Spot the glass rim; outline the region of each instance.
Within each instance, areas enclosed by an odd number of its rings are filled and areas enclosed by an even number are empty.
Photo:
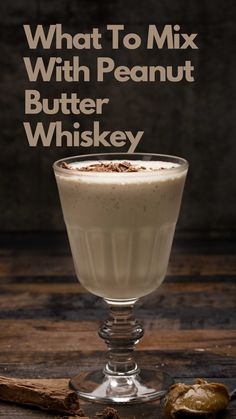
[[[179,165],[176,167],[165,168],[158,172],[158,176],[163,174],[170,173],[178,173],[186,171],[188,168],[189,164],[187,160],[181,157],[174,155],[154,153],[149,153],[141,152],[133,153],[121,152],[119,153],[115,152],[110,153],[100,153],[86,154],[71,156],[56,160],[53,164],[53,169],[55,173],[60,173],[68,176],[72,175],[76,175],[81,177],[88,176],[102,176],[107,175],[108,172],[84,171],[79,171],[75,169],[69,169],[59,166],[64,162],[69,163],[67,162],[85,161],[97,161],[98,162],[105,159],[109,160],[115,160],[116,157],[119,160],[139,160],[134,157],[140,157],[140,160],[147,161],[156,161],[171,162]],[[149,171],[147,172],[109,172],[109,175],[117,176],[117,174],[124,176],[155,176],[157,173],[157,171]]]

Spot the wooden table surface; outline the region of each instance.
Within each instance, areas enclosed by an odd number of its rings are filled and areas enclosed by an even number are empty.
[[[0,375],[24,378],[49,378],[58,379],[71,377],[80,371],[95,366],[103,366],[105,359],[105,345],[97,334],[98,325],[106,318],[107,310],[102,300],[90,294],[76,282],[70,251],[62,238],[47,236],[5,236],[0,239]],[[236,386],[236,341],[235,282],[236,266],[235,245],[234,241],[196,240],[175,241],[166,280],[156,292],[144,298],[137,304],[136,317],[144,324],[145,334],[137,347],[137,360],[142,364],[163,368],[178,381],[188,382],[197,377],[203,377],[227,384],[231,390]],[[123,419],[156,418],[164,418],[159,401],[146,404],[116,408]],[[59,418],[63,416],[0,402],[0,418]],[[101,410],[101,406],[82,402],[83,409],[90,418],[94,418],[97,411]],[[236,403],[232,402],[222,417],[229,419],[236,418]]]

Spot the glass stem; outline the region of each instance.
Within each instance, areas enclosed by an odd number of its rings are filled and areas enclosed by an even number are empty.
[[[112,301],[105,300],[109,306],[110,310],[110,314],[108,320],[103,324],[99,330],[99,336],[104,339],[108,347],[108,361],[103,372],[106,374],[115,376],[130,375],[139,374],[139,369],[134,358],[134,347],[135,345],[143,335],[144,332],[142,327],[133,317],[133,308],[136,301],[132,301],[130,304],[124,305],[119,305],[112,303]]]

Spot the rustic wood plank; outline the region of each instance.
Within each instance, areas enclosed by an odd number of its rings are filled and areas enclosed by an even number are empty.
[[[236,255],[206,255],[198,254],[190,255],[177,255],[173,256],[170,260],[170,265],[168,271],[169,275],[219,275],[236,275]]]
[[[43,241],[35,241],[33,247],[25,240],[26,247],[21,247],[20,237],[19,242],[14,248],[9,240],[9,246],[0,248],[0,373],[11,377],[64,379],[91,367],[103,367],[105,360],[105,346],[97,334],[97,329],[100,323],[107,315],[107,310],[101,299],[88,293],[76,280],[69,248],[54,241],[42,249]],[[228,243],[210,241],[196,243],[186,240],[181,247],[173,250],[169,268],[169,276],[156,292],[140,300],[136,309],[136,317],[141,320],[145,328],[145,335],[137,347],[136,357],[140,364],[163,368],[179,381],[188,382],[198,376],[225,383],[232,389],[236,382],[236,336],[235,287],[236,257],[234,253],[234,243]],[[147,405],[117,408],[123,419],[163,418],[159,403],[155,402]],[[34,410],[0,403],[0,418],[40,418],[42,414]],[[86,413],[93,419],[98,407],[85,402],[84,406]],[[223,417],[229,419],[236,418],[236,406],[234,401]],[[45,419],[56,416],[43,413]]]
[[[18,250],[7,256],[1,256],[0,261],[0,276],[25,276],[66,275],[75,275],[72,259],[70,255],[49,255],[48,252],[29,250]],[[236,275],[236,255],[220,255],[176,254],[171,257],[168,271],[168,275],[227,275],[225,274]]]
[[[217,281],[216,282],[212,281],[197,283],[179,281],[175,282],[165,281],[157,291],[142,299],[137,303],[136,317],[143,321],[145,328],[160,328],[197,329],[202,328],[229,329],[234,328],[236,323],[235,298],[236,282]],[[37,319],[60,320],[78,320],[83,321],[87,319],[94,320],[98,319],[102,320],[108,315],[108,311],[102,299],[88,293],[77,283],[36,283],[19,283],[17,281],[0,285],[0,319],[29,319],[33,317]]]
[[[41,255],[37,253],[28,251],[27,253],[18,251],[17,253],[7,257],[1,257],[0,266],[0,276],[35,276],[39,275],[43,276],[48,275],[52,275],[56,276],[63,275],[75,275],[73,264],[71,257],[62,255],[58,256],[49,256],[43,252]]]
[[[164,419],[163,411],[158,402],[152,402],[152,403],[130,407],[117,407],[118,413],[122,419],[149,419],[153,418]],[[2,403],[1,408],[0,417],[4,419],[15,419],[19,418],[28,419],[28,418],[33,419],[52,419],[63,419],[63,416],[55,415],[47,413],[42,413],[35,410],[23,408],[24,407],[13,406]],[[91,419],[97,419],[95,413],[102,410],[102,406],[86,405],[88,404],[82,406]],[[229,405],[228,410],[221,414],[221,419],[232,419],[236,417],[236,413],[235,402],[233,405]]]
[[[26,350],[32,351],[32,350],[52,352],[57,351],[63,341],[63,348],[69,352],[76,350],[90,351],[95,350],[105,350],[105,345],[102,340],[98,336],[95,330],[96,326],[94,322],[81,324],[81,322],[58,322],[49,324],[40,322],[37,329],[35,321],[29,321],[1,320],[1,326],[0,345],[2,351],[16,351],[15,342],[17,342],[17,350],[21,351]],[[212,352],[225,355],[230,354],[235,354],[236,340],[236,334],[234,330],[171,330],[165,330],[146,330],[144,336],[141,340],[137,348],[144,350],[171,350],[173,347],[176,350],[205,349]]]
[[[64,277],[63,283],[59,282],[55,282],[53,283],[47,282],[47,277],[44,277],[44,280],[38,282],[37,278],[31,278],[31,282],[28,281],[24,282],[24,278],[20,281],[16,277],[10,282],[6,279],[0,283],[0,292],[12,294],[24,292],[39,294],[43,293],[46,294],[83,294],[89,292],[76,280],[67,282],[67,277]],[[186,293],[190,292],[191,294],[196,293],[212,293],[214,286],[214,295],[220,293],[231,293],[236,287],[236,280],[232,281],[226,282],[223,276],[221,281],[215,281],[213,276],[205,282],[204,281],[194,282],[189,278],[189,282],[183,281],[177,276],[178,282],[170,281],[164,280],[161,286],[158,290],[158,294],[160,290],[164,293],[178,293],[182,291]],[[49,281],[51,280],[49,276]]]
[[[6,253],[12,252],[12,250],[22,249],[23,248],[28,250],[37,249],[41,250],[44,249],[52,253],[52,248],[54,253],[66,254],[70,254],[70,249],[68,239],[66,232],[53,232],[53,234],[49,232],[32,233],[28,232],[17,232],[1,232],[0,237],[0,255],[2,251]],[[191,232],[179,232],[177,228],[174,239],[172,249],[172,254],[176,253],[215,254],[235,254],[235,238],[224,234],[220,235],[218,230],[217,235],[211,235],[211,237],[207,237],[206,232],[199,232],[195,231]]]
[[[11,377],[28,378],[33,379],[38,377],[45,378],[53,378],[70,377],[77,374],[80,370],[103,368],[106,361],[106,351],[90,351],[76,350],[68,352],[61,347],[56,351],[52,352],[32,350],[24,351],[17,350],[9,352],[5,351],[1,353],[0,362],[0,373]],[[236,379],[236,358],[229,354],[225,356],[217,353],[213,353],[209,350],[201,348],[197,348],[193,350],[175,350],[174,348],[170,350],[138,350],[135,355],[138,362],[142,367],[144,365],[149,367],[162,368],[175,378],[182,377],[186,379],[193,379],[197,377],[201,377],[210,378],[216,380],[227,380],[234,388]]]
[[[234,307],[226,309],[214,309],[207,307],[203,307],[199,310],[189,305],[180,309],[179,307],[163,310],[159,305],[158,310],[155,314],[152,308],[148,308],[136,310],[136,316],[142,324],[151,330],[155,328],[176,329],[205,329],[209,328],[214,329],[234,329],[236,315]],[[97,321],[101,322],[107,318],[107,310],[99,308],[94,309],[77,307],[75,303],[72,302],[71,306],[58,305],[57,300],[54,305],[49,305],[48,308],[42,307],[34,308],[33,304],[25,309],[19,308],[5,309],[0,311],[0,321],[8,319],[16,320],[17,319],[26,320],[34,318],[40,321],[45,319],[50,320],[55,322],[64,320],[82,322],[88,320],[93,321]]]

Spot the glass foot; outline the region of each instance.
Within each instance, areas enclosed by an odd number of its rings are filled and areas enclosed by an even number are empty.
[[[78,396],[83,399],[99,403],[118,403],[123,404],[147,402],[162,397],[169,386],[173,384],[173,380],[167,373],[150,369],[143,369],[139,374],[131,375],[105,375],[100,369],[92,372],[84,372],[75,377],[70,380],[70,387],[77,392]]]

